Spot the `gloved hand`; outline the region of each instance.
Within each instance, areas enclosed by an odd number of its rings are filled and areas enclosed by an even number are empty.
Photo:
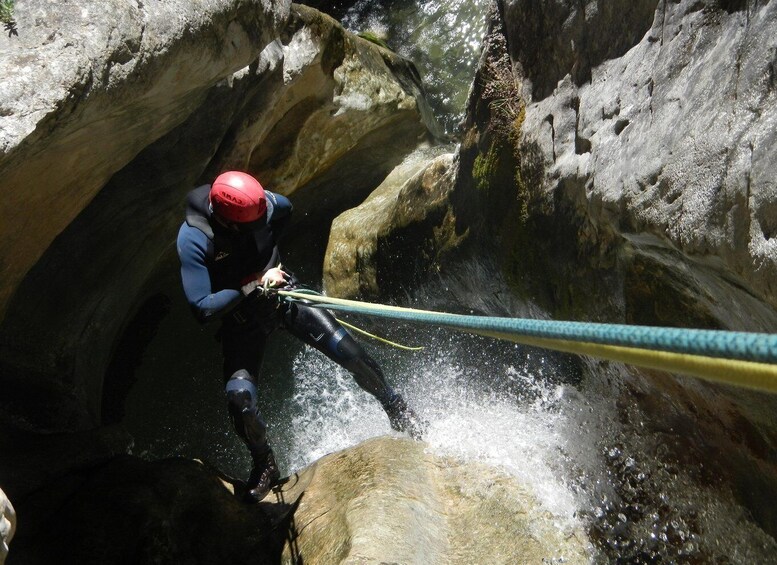
[[[272,287],[283,286],[286,284],[288,277],[287,273],[279,267],[272,268],[265,272],[259,281],[259,283],[264,287]]]

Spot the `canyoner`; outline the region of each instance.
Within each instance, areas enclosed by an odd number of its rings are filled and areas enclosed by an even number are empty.
[[[291,202],[284,196],[268,191],[251,175],[238,171],[225,171],[210,184],[197,187],[189,193],[185,218],[179,230],[177,248],[181,266],[180,274],[186,300],[197,320],[204,323],[216,318],[221,323],[216,338],[221,342],[223,359],[223,377],[228,408],[235,431],[249,450],[253,464],[244,498],[250,502],[260,502],[280,479],[280,472],[268,440],[267,425],[258,407],[258,385],[268,336],[277,329],[283,328],[303,342],[321,352],[351,373],[359,386],[379,401],[389,419],[392,428],[420,440],[423,425],[400,394],[389,384],[380,366],[327,311],[313,308],[300,302],[278,302],[268,299],[266,289],[295,281],[294,275],[282,266],[279,242],[292,212]]]

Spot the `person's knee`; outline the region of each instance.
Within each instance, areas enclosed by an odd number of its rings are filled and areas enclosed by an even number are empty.
[[[225,387],[229,411],[234,426],[237,433],[247,444],[252,451],[260,450],[266,447],[266,424],[261,415],[257,405],[258,395],[255,380],[247,370],[238,370],[228,380]]]
[[[348,368],[348,365],[366,357],[366,354],[359,344],[349,335],[345,329],[339,328],[332,336],[329,340],[328,347],[335,358]]]
[[[230,409],[241,411],[256,406],[257,398],[257,390],[253,378],[248,371],[242,369],[235,372],[228,380],[225,387],[225,390]]]

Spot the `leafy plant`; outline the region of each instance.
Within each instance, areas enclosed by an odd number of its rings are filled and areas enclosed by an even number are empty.
[[[0,21],[4,26],[9,35],[17,35],[16,24],[14,17],[14,0],[0,0]]]
[[[492,124],[497,132],[505,137],[512,143],[516,141],[525,116],[525,104],[521,95],[520,88],[512,70],[509,57],[506,53],[495,60],[488,60],[484,68],[482,77],[483,83],[482,97],[487,100],[492,114]]]

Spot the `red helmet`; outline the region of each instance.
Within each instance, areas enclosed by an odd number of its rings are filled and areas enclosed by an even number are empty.
[[[222,218],[230,222],[241,223],[253,222],[259,219],[266,213],[267,203],[264,190],[260,183],[252,176],[242,172],[234,171],[228,171],[219,175],[212,184],[210,192],[210,201],[213,212]]]

